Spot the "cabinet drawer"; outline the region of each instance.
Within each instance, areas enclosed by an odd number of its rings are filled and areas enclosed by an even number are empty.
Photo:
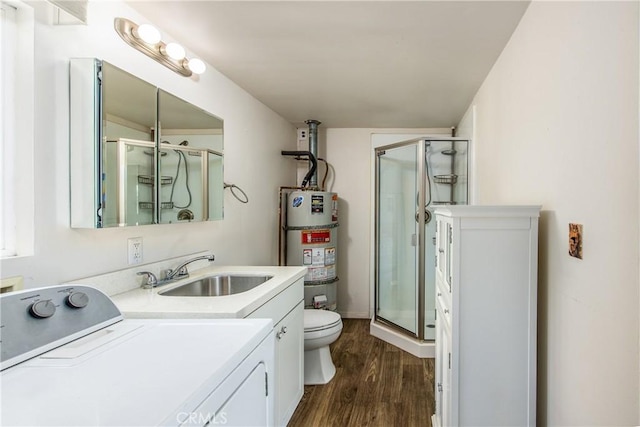
[[[304,292],[302,283],[303,279],[299,279],[283,291],[254,311],[247,316],[249,318],[269,318],[273,320],[274,325],[281,321],[298,303],[304,299]]]

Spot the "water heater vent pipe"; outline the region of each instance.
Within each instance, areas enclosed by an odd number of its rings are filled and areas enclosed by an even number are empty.
[[[318,159],[318,126],[322,122],[315,120],[311,119],[304,122],[309,126],[309,151],[314,158]],[[317,170],[314,170],[311,176],[309,184],[313,188],[317,188]]]

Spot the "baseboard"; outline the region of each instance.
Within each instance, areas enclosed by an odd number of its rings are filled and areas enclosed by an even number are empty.
[[[435,358],[435,342],[422,342],[412,338],[403,335],[389,328],[371,321],[370,328],[370,333],[371,335],[397,347],[419,358]]]
[[[370,319],[369,313],[367,312],[348,312],[350,311],[345,312],[338,310],[338,311],[342,318],[349,319]]]

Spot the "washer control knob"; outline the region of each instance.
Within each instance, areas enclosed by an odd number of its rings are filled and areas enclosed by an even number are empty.
[[[72,308],[83,308],[87,306],[89,302],[89,298],[87,294],[83,292],[73,292],[67,297],[66,301],[67,305]]]
[[[29,311],[32,316],[36,318],[47,318],[53,316],[56,310],[55,304],[50,300],[43,300],[35,302],[31,305]]]

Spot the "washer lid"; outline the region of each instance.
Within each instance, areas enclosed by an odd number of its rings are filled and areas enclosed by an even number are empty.
[[[129,319],[113,325],[102,335],[100,331],[61,347],[71,350],[63,353],[55,350],[6,369],[0,373],[2,396],[0,403],[0,424],[10,426],[140,426],[177,425],[179,420],[186,420],[210,394],[220,386],[234,369],[265,339],[272,337],[273,323],[266,319]],[[118,336],[118,331],[128,325],[132,327]]]
[[[337,313],[332,311],[317,309],[304,309],[304,331],[307,332],[318,330],[326,329],[335,325],[341,322],[341,316]]]

